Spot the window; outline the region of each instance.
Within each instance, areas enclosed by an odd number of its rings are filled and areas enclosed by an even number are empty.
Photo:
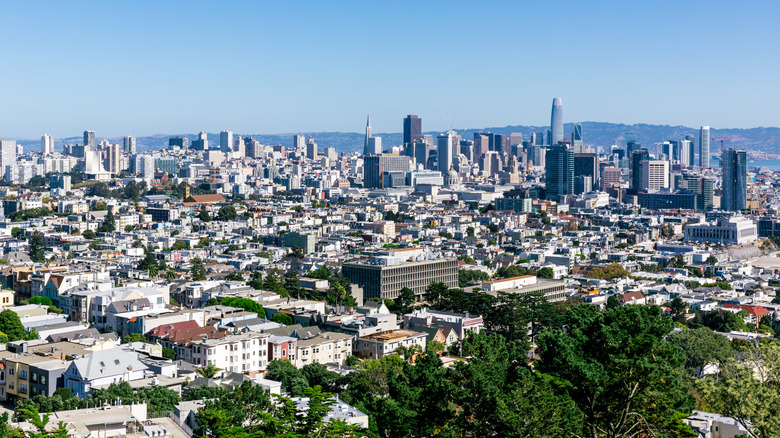
[[[24,369],[20,370],[20,379],[22,379],[27,380],[28,376],[28,371]]]
[[[15,382],[11,381],[9,382],[8,383],[8,389],[10,390],[14,390],[14,383]]]
[[[38,374],[36,372],[32,372],[31,375],[31,382],[36,383],[38,382]]]
[[[9,376],[13,376],[15,375],[15,371],[13,367],[10,367],[8,371]]]

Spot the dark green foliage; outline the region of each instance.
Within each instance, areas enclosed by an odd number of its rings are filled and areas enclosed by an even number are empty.
[[[146,337],[142,334],[136,333],[132,333],[127,335],[122,339],[123,343],[140,342],[147,342]]]
[[[486,272],[477,270],[472,270],[460,269],[458,275],[459,287],[466,287],[473,283],[479,285],[483,281],[487,281],[490,279],[490,275]]]
[[[219,209],[217,215],[217,221],[227,221],[234,220],[237,216],[236,208],[231,205],[227,205],[229,206],[224,206]]]
[[[187,245],[184,241],[180,240],[178,240],[169,248],[173,251],[178,251],[182,250],[187,249]]]
[[[199,258],[194,258],[190,260],[191,265],[190,272],[193,281],[203,281],[207,279],[206,271],[204,266],[202,262]]]
[[[12,222],[24,221],[30,219],[50,216],[53,214],[52,211],[44,207],[21,210],[9,214],[8,217]]]
[[[51,300],[47,297],[41,296],[35,296],[31,298],[30,297],[29,303],[32,304],[36,304],[48,306],[51,306],[52,304]]]
[[[5,310],[0,313],[0,331],[8,336],[8,340],[11,342],[23,339],[27,336],[26,332],[17,313],[10,310]]]
[[[293,324],[293,320],[291,316],[287,314],[279,312],[279,313],[274,314],[272,318],[271,317],[271,321],[279,323],[288,326]]]
[[[743,318],[739,315],[725,310],[720,309],[712,311],[699,313],[701,324],[715,331],[721,332],[740,331],[744,331],[746,327]]]
[[[112,208],[108,208],[108,211],[105,218],[98,231],[101,232],[112,232],[116,230],[116,224]]]
[[[246,298],[231,297],[227,297],[222,300],[221,304],[227,306],[243,308],[245,310],[249,312],[254,312],[258,313],[258,317],[265,319],[266,313],[262,306],[257,302],[253,300]],[[211,298],[208,302],[211,303]],[[213,305],[212,303],[207,305]]]
[[[716,364],[721,364],[734,357],[735,352],[727,338],[719,334],[714,333],[712,330],[706,327],[700,327],[698,328],[689,328],[673,334],[669,336],[670,341],[677,343],[685,360],[685,367],[692,371],[696,375],[707,365],[711,363]]]
[[[218,302],[217,298],[212,297],[208,299],[206,305],[208,306],[212,306],[217,305],[219,304],[219,300]]]
[[[177,359],[177,355],[175,351],[171,348],[167,347],[163,347],[162,352],[163,357],[168,359],[175,360]]]
[[[29,244],[29,255],[31,259],[35,262],[40,263],[45,262],[45,247],[43,239],[40,233],[36,232],[30,239]]]
[[[212,219],[210,215],[207,210],[203,209],[204,210],[201,210],[197,216],[201,221],[206,222],[210,222]]]
[[[553,279],[554,275],[554,273],[552,269],[548,267],[543,267],[538,271],[537,276],[537,277],[547,279]]]
[[[684,360],[674,345],[664,339],[672,329],[674,323],[656,306],[642,306],[628,305],[600,312],[594,306],[578,306],[571,309],[566,316],[566,330],[546,330],[538,336],[541,359],[536,369],[553,377],[563,392],[572,398],[584,415],[583,434],[594,436],[624,437],[641,430],[643,435],[695,436],[689,427],[682,425],[680,420],[689,414],[694,405],[694,398],[681,379]]]

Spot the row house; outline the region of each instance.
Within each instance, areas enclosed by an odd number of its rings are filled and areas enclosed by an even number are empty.
[[[268,346],[267,339],[270,335],[259,333],[232,334],[218,339],[204,339],[191,345],[193,361],[196,365],[205,366],[210,364],[227,372],[247,373],[252,376],[265,371],[268,361]]]

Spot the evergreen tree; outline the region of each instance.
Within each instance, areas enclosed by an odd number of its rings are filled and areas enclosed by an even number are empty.
[[[193,281],[203,281],[207,279],[206,271],[202,262],[200,258],[193,258],[190,262],[192,265],[190,269],[190,273]]]
[[[29,255],[32,261],[39,263],[45,262],[45,247],[43,239],[40,233],[36,232],[30,239],[29,244]]]
[[[108,207],[108,211],[102,224],[100,228],[99,227],[99,232],[112,232],[116,230],[116,225],[112,207]]]

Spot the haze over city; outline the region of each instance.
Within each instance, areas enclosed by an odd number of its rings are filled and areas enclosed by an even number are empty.
[[[426,118],[426,129],[439,131],[493,126],[546,124],[550,96],[562,96],[567,106],[567,120],[742,128],[778,125],[773,103],[780,99],[780,88],[771,86],[780,61],[774,54],[780,31],[774,22],[780,14],[778,2],[670,1],[648,3],[609,1],[596,4],[580,2],[392,2],[373,4],[362,2],[238,2],[135,3],[53,2],[6,2],[0,10],[4,20],[0,51],[6,64],[0,73],[0,133],[9,138],[36,138],[45,132],[58,138],[76,135],[85,128],[107,137],[231,130],[255,134],[330,131],[359,132],[366,113],[371,113],[375,132],[398,132],[398,118],[413,111]]]

